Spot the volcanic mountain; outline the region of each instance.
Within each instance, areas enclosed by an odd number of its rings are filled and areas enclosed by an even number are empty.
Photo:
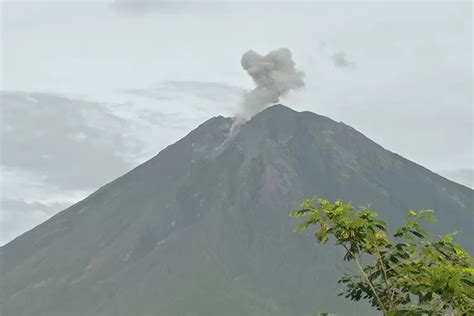
[[[166,148],[153,158],[1,248],[0,305],[2,315],[305,315],[323,311],[344,314],[364,315],[369,308],[362,303],[352,303],[337,297],[339,286],[336,281],[348,268],[341,263],[341,254],[337,248],[318,247],[310,235],[292,233],[296,222],[287,215],[304,200],[315,196],[333,199],[340,198],[358,205],[369,204],[394,226],[403,220],[408,209],[435,208],[439,221],[434,228],[438,234],[462,229],[461,243],[469,248],[469,237],[473,236],[472,224],[474,191],[444,178],[383,148],[349,126],[309,112],[296,112],[281,105],[275,105],[258,114],[231,134],[232,119],[220,116],[209,119],[178,142]]]

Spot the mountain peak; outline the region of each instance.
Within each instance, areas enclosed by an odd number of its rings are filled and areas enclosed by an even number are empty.
[[[289,107],[282,104],[275,104],[268,107],[254,116],[250,121],[264,119],[270,119],[269,123],[273,124],[279,124],[288,123],[297,118],[301,119],[308,123],[312,120],[317,119],[325,121],[326,123],[337,124],[338,123],[327,117],[308,111],[299,112]]]
[[[266,108],[262,111],[258,113],[253,117],[252,116],[251,120],[256,119],[263,117],[277,116],[284,117],[290,117],[293,115],[298,113],[298,112],[284,105],[280,104],[275,104]]]
[[[263,110],[262,113],[265,112],[272,112],[277,111],[289,113],[291,112],[296,113],[296,111],[287,106],[284,105],[279,103],[280,104],[275,104],[268,107]]]

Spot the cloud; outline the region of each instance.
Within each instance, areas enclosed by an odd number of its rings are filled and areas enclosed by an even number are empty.
[[[137,112],[137,117],[142,120],[147,122],[155,126],[157,126],[175,129],[179,129],[188,128],[188,122],[185,122],[185,118],[179,113],[165,113],[159,112],[149,109],[143,109]]]
[[[2,211],[2,217],[0,223],[0,245],[3,245],[7,242],[18,236],[20,233],[32,228],[38,224],[46,220],[55,214],[71,205],[73,203],[61,202],[54,202],[49,204],[37,202],[27,202],[23,200],[5,199],[0,201],[0,208]]]
[[[111,8],[115,10],[119,13],[123,13],[133,17],[139,17],[147,14],[161,12],[177,12],[183,9],[193,5],[193,1],[189,1],[185,0],[184,1],[150,0],[116,0],[111,3]]]
[[[111,113],[101,104],[66,98],[52,94],[38,93],[2,92],[0,96],[2,107],[2,158],[1,162],[3,166],[22,169],[42,177],[46,183],[54,183],[65,189],[86,190],[98,187],[127,171],[134,165],[132,157],[141,151],[140,141],[126,134],[127,122]]]
[[[122,90],[123,92],[142,96],[159,100],[168,100],[173,99],[184,94],[189,94],[201,99],[209,100],[218,102],[227,100],[230,97],[241,97],[244,93],[244,89],[225,83],[201,81],[186,81],[168,80],[161,83],[161,84],[153,88],[141,89],[128,89]]]
[[[163,95],[161,89],[143,88],[135,88],[131,89],[123,89],[120,91],[126,94],[139,96],[148,98],[156,100],[171,100],[172,98],[173,97]]]
[[[347,59],[346,54],[344,51],[340,50],[334,53],[330,56],[333,63],[336,67],[343,68],[350,68],[354,66],[355,64]]]
[[[20,234],[32,228],[58,212],[89,195],[92,191],[70,190],[61,188],[54,184],[46,183],[43,178],[36,174],[23,169],[2,166],[0,188],[1,193],[0,206],[1,211],[0,224],[0,245],[4,244]]]
[[[222,101],[226,100],[230,96],[236,96],[240,97],[244,94],[244,90],[238,87],[223,83],[214,82],[192,81],[165,81],[164,84],[165,89],[173,89],[180,93],[189,93],[195,96],[203,99],[207,99],[215,101]]]

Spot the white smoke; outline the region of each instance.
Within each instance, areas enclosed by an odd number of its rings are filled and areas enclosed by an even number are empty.
[[[303,79],[304,73],[296,69],[291,52],[288,48],[281,48],[270,52],[264,56],[250,50],[243,54],[241,61],[242,66],[252,78],[256,85],[254,89],[244,95],[239,111],[236,115],[236,124],[239,125],[267,107],[272,104],[278,103],[281,97],[285,96],[290,90],[303,87],[304,83]]]

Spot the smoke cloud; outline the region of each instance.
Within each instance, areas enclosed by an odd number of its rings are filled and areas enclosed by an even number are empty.
[[[288,48],[281,48],[270,52],[265,57],[251,50],[243,54],[241,61],[242,66],[252,78],[256,86],[254,89],[244,95],[239,112],[236,115],[237,124],[244,122],[268,106],[279,102],[280,98],[285,96],[290,90],[303,87],[304,83],[303,79],[304,73],[296,69],[291,52]]]

